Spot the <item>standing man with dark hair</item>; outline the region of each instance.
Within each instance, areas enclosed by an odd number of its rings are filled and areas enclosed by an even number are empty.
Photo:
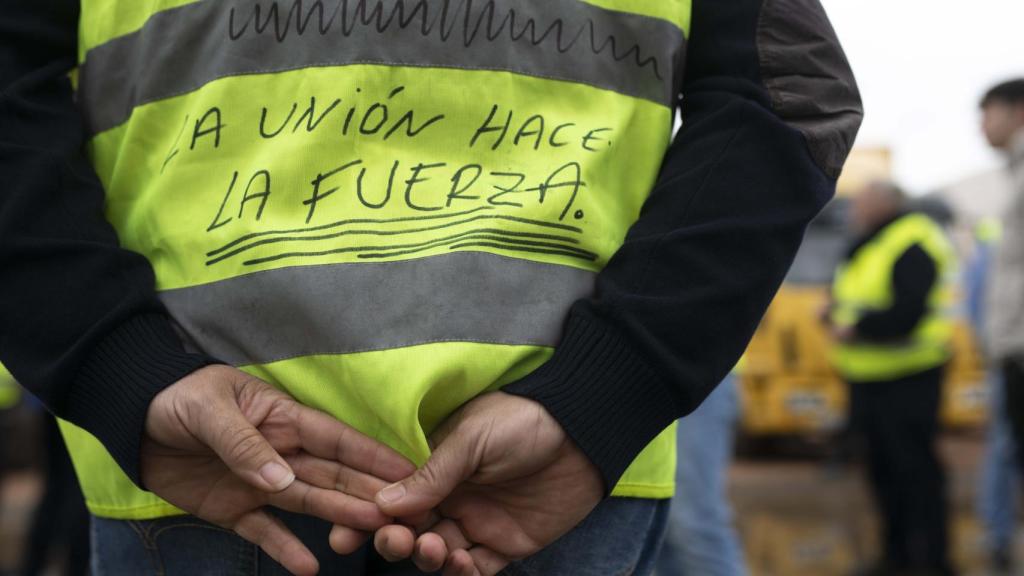
[[[696,408],[737,361],[791,263],[807,224],[830,198],[863,114],[849,65],[819,0],[487,0],[376,0],[317,2],[294,0],[11,0],[0,13],[0,302],[0,359],[61,418],[92,514],[96,576],[146,573],[157,556],[166,575],[278,570],[272,558],[294,573],[392,574],[380,561],[411,558],[420,570],[462,574],[595,575],[650,572],[673,487],[674,432],[670,423]],[[672,141],[673,119],[681,109],[683,128]]]
[[[1012,179],[1013,192],[1003,218],[1000,241],[997,246],[992,278],[989,282],[989,296],[985,320],[987,353],[1001,374],[1006,409],[1019,463],[1024,467],[1024,456],[1018,447],[1024,446],[1024,79],[1016,79],[998,85],[990,89],[980,102],[983,114],[982,129],[991,146],[1005,154]]]
[[[935,447],[944,367],[950,359],[952,326],[947,313],[949,291],[945,281],[956,263],[952,247],[940,226],[924,214],[906,212],[904,193],[891,182],[874,182],[853,199],[852,224],[857,236],[836,274],[832,294],[831,327],[836,340],[833,362],[850,386],[852,428],[862,433],[867,453],[869,479],[880,510],[884,534],[882,563],[870,574],[884,575],[915,574],[942,576],[953,573],[948,561],[948,534],[944,472]]]

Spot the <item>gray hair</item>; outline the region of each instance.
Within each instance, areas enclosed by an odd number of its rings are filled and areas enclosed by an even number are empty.
[[[890,202],[895,206],[902,207],[908,202],[908,196],[902,187],[893,181],[882,179],[869,182],[867,189],[879,198]]]

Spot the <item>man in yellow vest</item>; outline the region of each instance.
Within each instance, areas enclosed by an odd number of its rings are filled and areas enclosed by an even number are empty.
[[[852,73],[819,0],[330,0],[11,0],[0,15],[0,360],[60,418],[92,516],[95,574],[260,572],[394,574],[382,560],[404,561],[396,570],[485,575],[649,573],[673,487],[674,420],[693,410],[734,365],[793,259],[805,226],[830,198],[863,114]],[[684,128],[671,137],[678,109]]]
[[[862,434],[867,452],[869,477],[882,516],[884,556],[878,574],[951,574],[947,553],[947,523],[944,472],[935,450],[943,369],[950,357],[951,322],[948,317],[949,291],[946,281],[955,265],[953,250],[940,226],[926,215],[905,211],[905,194],[891,182],[874,182],[852,200],[852,221],[857,237],[836,274],[832,290],[831,324],[836,341],[833,351],[833,363],[850,385],[852,428]]]

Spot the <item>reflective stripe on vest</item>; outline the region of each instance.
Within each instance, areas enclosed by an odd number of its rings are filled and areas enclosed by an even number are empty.
[[[621,244],[653,185],[670,138],[673,98],[681,79],[690,0],[521,0],[464,2],[411,0],[254,1],[82,0],[78,98],[92,135],[88,150],[107,192],[107,215],[126,247],[148,256],[156,274],[158,291],[186,342],[280,387],[306,404],[327,412],[422,463],[429,454],[427,435],[461,404],[530,373],[550,357],[572,302],[593,294],[594,278]],[[150,518],[179,511],[131,485],[96,439],[64,422],[63,427],[92,513],[110,518]],[[673,493],[674,434],[668,429],[637,458],[613,494],[664,499]]]
[[[874,238],[857,250],[852,259],[839,267],[833,286],[834,309],[832,319],[837,326],[854,326],[866,312],[887,309],[893,303],[892,276],[895,263],[911,247],[918,244],[936,263],[938,280],[928,296],[928,311],[906,340],[892,343],[837,343],[833,349],[833,363],[847,380],[859,382],[893,379],[936,367],[948,362],[951,352],[949,345],[953,328],[951,314],[953,293],[951,280],[955,274],[955,257],[953,249],[941,227],[923,214],[908,214],[890,224]]]

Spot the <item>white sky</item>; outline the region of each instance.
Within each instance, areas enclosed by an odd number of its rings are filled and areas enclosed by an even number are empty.
[[[977,102],[990,85],[1014,76],[1024,76],[1024,0],[822,0],[851,62],[864,98],[866,116],[857,145],[891,147],[894,155],[894,177],[914,193],[924,193],[1000,165],[1000,157],[988,148],[979,132]]]

